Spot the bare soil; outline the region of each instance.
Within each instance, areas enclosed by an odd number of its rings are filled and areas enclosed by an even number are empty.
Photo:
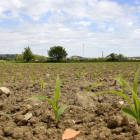
[[[133,82],[135,74],[139,66],[139,63],[96,63],[84,64],[79,64],[0,64],[0,84],[4,78],[3,86],[8,88],[12,93],[8,96],[4,94],[0,94],[0,140],[62,140],[62,135],[67,128],[73,129],[78,131],[82,131],[82,136],[76,139],[79,140],[140,140],[140,128],[135,121],[123,116],[121,108],[126,106],[129,107],[126,101],[122,98],[114,94],[104,94],[97,96],[92,96],[96,93],[104,91],[118,91],[122,92],[122,88],[118,82],[115,82],[114,77],[118,77],[120,72],[123,78],[128,78],[127,80],[133,87]],[[54,91],[57,73],[59,75],[61,83],[61,94],[59,102],[59,106],[66,103],[68,107],[61,116],[59,120],[59,128],[57,129],[53,126],[55,121],[54,114],[51,105],[47,101],[38,99],[28,101],[24,102],[23,100],[35,95],[43,95],[49,98],[54,100]],[[87,83],[89,83],[90,87],[102,81],[106,81],[101,85],[87,92],[83,89],[87,89]],[[19,123],[24,117],[26,113],[32,113],[32,116],[27,122]],[[41,89],[41,83],[40,78],[41,76],[45,83],[45,90]],[[128,97],[132,100],[131,92],[127,89],[125,93]],[[82,75],[78,78],[76,78],[77,70],[81,71]],[[31,75],[35,75],[35,81],[31,80]],[[63,83],[63,79],[67,79],[64,85]],[[94,78],[93,74],[99,75],[95,78]],[[129,76],[128,76],[132,70],[133,73]],[[139,87],[138,92],[138,97],[140,92]],[[13,80],[16,75],[15,81]],[[102,69],[103,71],[101,75]]]

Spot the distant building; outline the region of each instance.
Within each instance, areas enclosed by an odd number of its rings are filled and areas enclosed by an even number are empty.
[[[63,60],[67,60],[67,56],[65,56],[64,55]]]
[[[84,58],[80,56],[74,55],[70,57],[70,59],[79,60],[83,60]]]
[[[129,60],[140,60],[140,57],[125,57]]]

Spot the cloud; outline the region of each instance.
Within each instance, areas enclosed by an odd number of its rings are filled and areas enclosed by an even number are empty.
[[[136,4],[140,4],[140,1],[136,0],[135,3]]]
[[[109,27],[108,30],[109,32],[113,32],[114,30],[114,28],[113,27]]]
[[[79,25],[87,26],[91,24],[91,21],[80,21],[78,22],[74,22],[74,24]]]
[[[102,51],[104,51],[104,55],[107,55],[113,52],[119,53],[119,49],[124,55],[131,56],[136,55],[136,52],[140,51],[139,47],[140,45],[139,39],[140,33],[140,21],[139,17],[140,7],[138,6],[132,6],[131,4],[127,4],[121,5],[116,2],[107,0],[73,0],[69,1],[63,0],[56,1],[56,0],[8,0],[0,2],[0,32],[3,34],[0,34],[0,48],[3,48],[1,53],[7,53],[10,49],[14,53],[21,53],[25,47],[30,46],[34,53],[42,55],[42,53],[47,56],[47,51],[51,46],[60,45],[65,47],[70,57],[72,55],[83,55],[83,43],[85,46],[85,57],[98,57],[102,55]],[[5,22],[6,19],[10,22]],[[15,23],[18,22],[18,27]],[[14,23],[12,24],[12,20]]]

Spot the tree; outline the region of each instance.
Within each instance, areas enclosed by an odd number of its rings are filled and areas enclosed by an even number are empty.
[[[25,61],[29,61],[33,59],[34,57],[32,52],[29,46],[25,48],[24,47],[25,51],[23,53],[22,51],[23,57],[23,58]]]
[[[65,50],[62,46],[54,46],[49,48],[51,49],[48,51],[48,56],[51,58],[53,58],[57,60],[58,62],[64,58],[68,55]]]
[[[23,61],[23,54],[16,54],[14,58],[16,62],[17,61]]]
[[[127,59],[123,56],[125,55],[119,54],[118,57],[118,61],[123,61]]]
[[[118,59],[116,58],[118,57],[117,54],[113,53],[110,54],[110,55],[113,61]]]
[[[34,54],[36,55],[34,55],[34,60],[37,61],[43,62],[47,61],[47,57],[39,55]]]

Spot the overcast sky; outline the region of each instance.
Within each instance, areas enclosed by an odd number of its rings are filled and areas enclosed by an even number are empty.
[[[29,46],[34,54],[37,54],[47,56],[47,51],[53,46],[60,46],[64,47],[68,54],[68,57],[75,55],[83,56],[83,43],[84,45],[84,57],[101,57],[104,50],[104,56],[114,53],[119,54],[119,51],[126,56],[140,56],[140,0],[0,0],[0,54],[10,54],[8,53],[17,54],[21,54],[25,47]]]

